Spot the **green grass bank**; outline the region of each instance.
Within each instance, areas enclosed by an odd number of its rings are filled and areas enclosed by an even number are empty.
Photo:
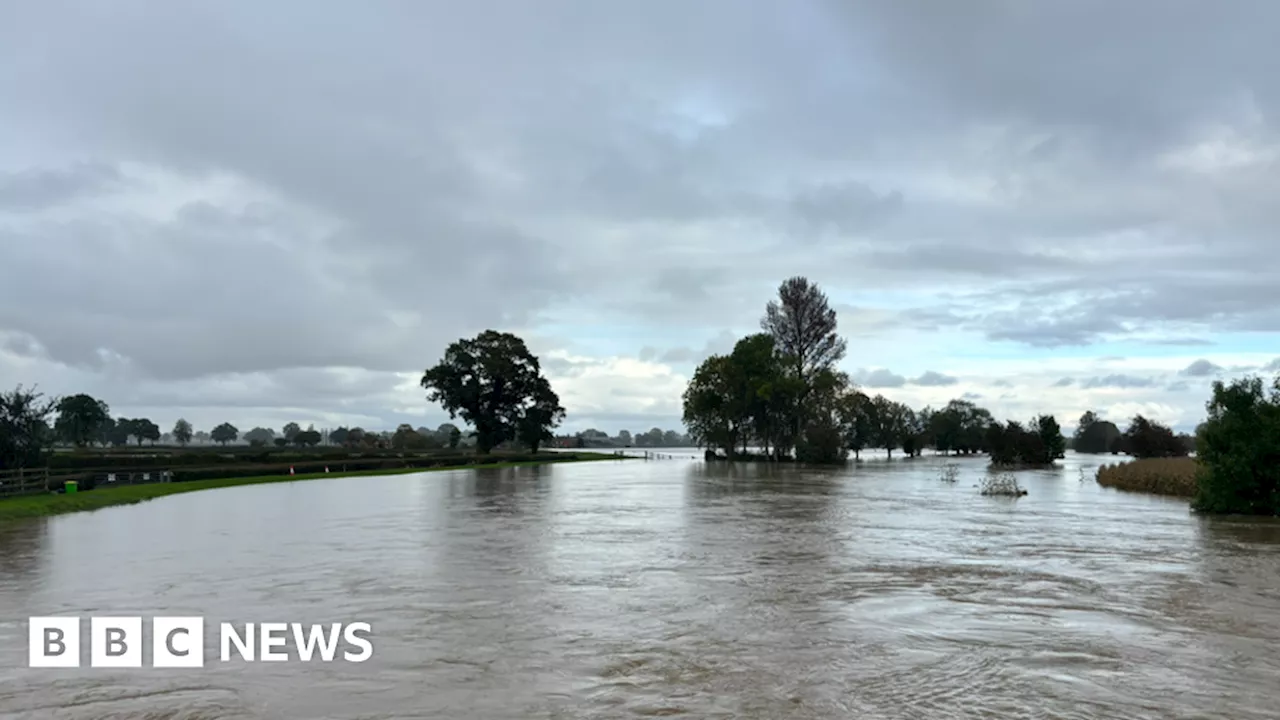
[[[457,470],[490,469],[609,460],[635,459],[611,454],[580,452],[550,455],[541,459],[426,467],[408,467],[340,472],[295,474],[278,474],[210,479],[101,488],[72,494],[49,494],[0,499],[0,521],[55,515],[96,510],[108,507],[133,504],[170,495],[237,486],[302,481],[326,478],[378,476]]]

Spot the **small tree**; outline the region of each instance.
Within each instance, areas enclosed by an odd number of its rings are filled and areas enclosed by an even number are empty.
[[[135,420],[135,426],[134,437],[139,447],[145,439],[153,444],[161,437],[160,427],[150,420],[146,418]]]
[[[239,431],[234,425],[224,422],[213,429],[211,433],[211,440],[225,446],[229,443],[235,441],[239,435]]]
[[[191,441],[193,434],[193,430],[191,424],[184,419],[179,419],[175,424],[172,433],[173,437],[179,445],[185,447]]]

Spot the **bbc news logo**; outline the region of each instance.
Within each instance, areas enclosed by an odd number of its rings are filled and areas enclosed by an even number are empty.
[[[367,636],[373,632],[369,623],[358,622],[349,624],[305,625],[299,623],[219,624],[219,661],[230,663],[235,655],[246,662],[285,662],[297,660],[302,662],[323,661],[365,662],[373,656],[373,645]],[[143,617],[90,617],[88,639],[90,667],[115,668],[143,668],[144,626]],[[205,620],[201,617],[153,617],[150,626],[151,668],[196,668],[205,666]],[[30,617],[29,622],[29,668],[72,668],[81,666],[81,619],[77,617]]]

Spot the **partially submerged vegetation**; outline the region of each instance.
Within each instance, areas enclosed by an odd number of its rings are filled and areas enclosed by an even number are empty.
[[[1154,458],[1136,459],[1123,463],[1102,465],[1097,471],[1096,479],[1099,485],[1115,489],[1191,498],[1198,492],[1197,477],[1200,467],[1195,459],[1187,457],[1171,458]]]
[[[1006,469],[985,475],[981,484],[981,494],[985,496],[995,496],[1018,497],[1028,495],[1027,491],[1020,486],[1014,474]]]
[[[953,463],[949,463],[942,468],[940,475],[940,481],[952,484],[957,482],[959,478],[959,466]]]
[[[824,293],[804,277],[793,277],[780,284],[777,298],[766,305],[760,332],[740,339],[729,354],[709,357],[698,367],[684,394],[683,418],[692,440],[709,450],[708,459],[788,461],[819,464],[841,463],[867,449],[884,449],[890,459],[897,448],[909,457],[917,457],[925,447],[949,454],[993,453],[994,462],[1036,466],[1050,465],[1064,454],[1066,444],[1055,419],[1049,416],[1036,417],[1029,425],[996,422],[990,412],[965,399],[954,399],[941,409],[925,408],[918,411],[880,395],[870,396],[858,390],[851,377],[835,368],[847,351],[847,342],[837,334],[837,318]]]
[[[1189,498],[1197,511],[1217,514],[1280,515],[1280,376],[1275,377],[1269,387],[1256,375],[1228,383],[1214,382],[1212,397],[1207,403],[1208,419],[1197,428],[1194,459],[1186,456],[1185,443],[1157,425],[1137,418],[1123,439],[1130,453],[1138,456],[1137,460],[1117,465],[1104,465],[1097,472],[1097,483],[1109,487]]]
[[[1194,507],[1202,512],[1280,516],[1280,374],[1267,388],[1260,377],[1249,377],[1226,384],[1220,381],[1214,382],[1212,399],[1207,403],[1208,418],[1197,431],[1197,458],[1200,464]]]

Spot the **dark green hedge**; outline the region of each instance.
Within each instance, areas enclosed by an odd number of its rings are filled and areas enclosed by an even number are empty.
[[[312,459],[305,462],[283,463],[244,463],[199,467],[171,466],[174,482],[214,479],[274,475],[288,475],[291,467],[296,474],[324,473],[326,466],[332,472],[351,472],[409,468],[438,468],[472,466],[551,459],[574,460],[579,456],[571,453],[541,453],[537,455],[527,454],[497,454],[480,458],[471,455],[425,456],[402,458],[352,458],[334,461],[319,461]],[[105,480],[107,472],[128,473],[131,469],[97,468],[79,472],[74,476],[62,476],[64,480],[78,478],[83,489],[89,489]],[[136,472],[150,472],[148,468],[132,468]]]
[[[140,452],[135,453],[115,452],[93,453],[55,453],[48,457],[48,468],[55,470],[151,468],[204,467],[217,465],[305,463],[310,462],[337,462],[370,459],[400,459],[400,453],[386,451],[352,452],[348,450],[330,448],[323,451],[270,451],[256,448],[252,451],[224,452],[210,450],[173,452],[162,450],[154,453]],[[449,454],[411,454],[411,457],[428,457],[432,458],[459,457],[459,452]]]

